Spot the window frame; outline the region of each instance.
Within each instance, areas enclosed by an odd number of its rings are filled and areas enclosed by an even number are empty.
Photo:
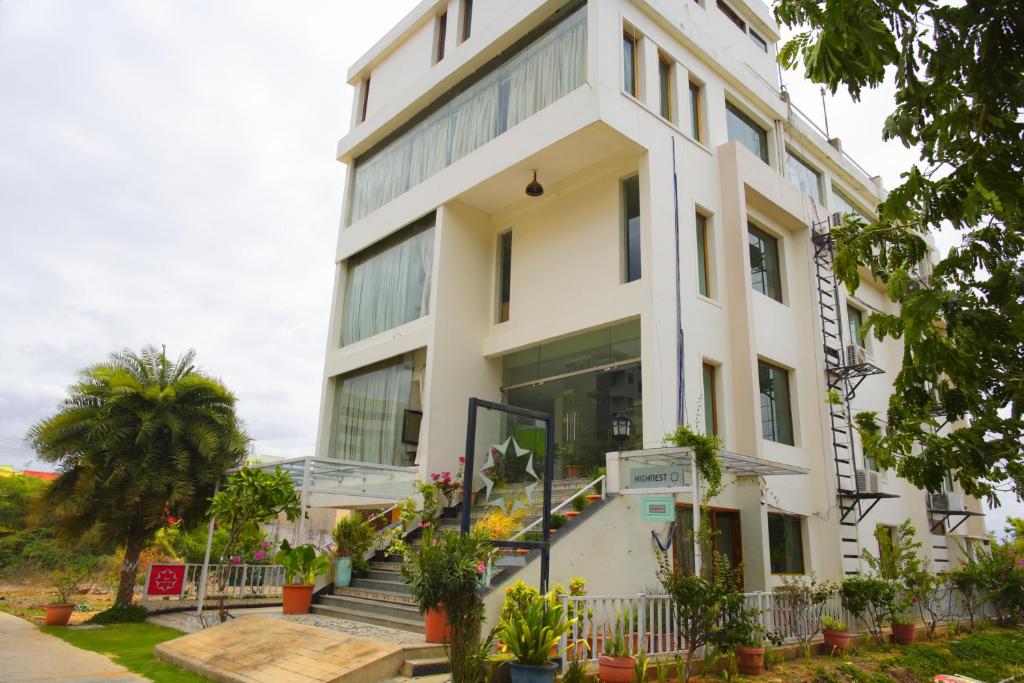
[[[639,78],[639,49],[640,43],[638,34],[626,24],[623,28],[623,71],[622,90],[632,97],[639,99],[640,95]],[[629,72],[629,83],[627,83],[627,68]],[[631,84],[632,88],[626,87]],[[627,45],[629,46],[627,55]]]
[[[371,75],[367,75],[361,82],[359,96],[359,106],[357,123],[363,123],[366,119],[369,93],[371,82]]]
[[[662,118],[671,123],[674,122],[675,107],[673,105],[673,79],[675,66],[675,62],[667,55],[659,49],[658,54],[659,96],[660,94],[659,113]]]
[[[705,129],[702,107],[704,85],[692,79],[688,79],[688,88],[690,99],[690,129],[691,137],[698,142],[703,144],[705,136],[704,127]]]
[[[640,189],[639,174],[637,173],[620,179],[620,206],[623,264],[623,283],[628,283],[640,280],[643,276],[643,270],[642,213],[640,203]],[[630,199],[627,195],[629,188],[635,186],[636,196],[635,234],[633,221],[634,217],[629,214]],[[631,268],[634,245],[636,250],[636,270],[635,277]],[[635,245],[632,243],[635,237]]]
[[[799,553],[799,571],[793,571],[789,568],[782,570],[777,570],[772,553],[769,553],[769,561],[771,575],[805,575],[807,572],[806,559],[804,549],[804,517],[797,515],[786,514],[784,513],[768,512],[769,547],[776,547],[777,542],[772,540],[771,527],[771,518],[775,518],[783,520],[787,523],[795,523],[798,534],[796,547],[797,546]],[[784,542],[784,539],[779,539],[780,542]]]
[[[463,43],[471,37],[472,29],[473,0],[461,0],[460,14],[459,43]]]
[[[866,338],[860,339],[860,332],[863,328],[864,323],[863,318],[864,311],[848,302],[846,306],[847,320],[847,328],[850,335],[850,343],[856,345],[867,352]],[[857,321],[857,325],[854,325],[854,320],[855,316]]]
[[[816,178],[816,195],[811,195],[819,204],[824,205],[825,201],[824,195],[825,189],[824,174],[802,156],[786,146],[786,176],[792,182],[802,191],[804,189],[799,185],[798,181],[791,176],[791,161],[803,169],[811,173]]]
[[[764,244],[774,243],[775,259],[775,268],[773,272],[777,273],[778,282],[776,284],[778,297],[772,293],[772,282],[769,276],[772,271],[770,267],[764,269],[765,290],[758,289],[753,277],[754,269],[754,263],[750,264],[752,290],[780,303],[785,305],[787,300],[785,293],[785,283],[783,273],[783,267],[782,248],[783,240],[779,237],[770,233],[749,220],[747,225],[748,239],[748,259],[751,245],[750,236],[755,237]],[[765,250],[761,248],[762,258]]]
[[[748,35],[757,47],[767,54],[769,51],[769,45],[767,40],[765,39],[751,28],[748,28]]]
[[[718,379],[717,374],[718,366],[706,360],[702,362],[702,388],[704,401],[705,417],[705,430],[706,434],[720,436],[720,426],[718,416]],[[708,432],[708,419],[710,415],[711,432]],[[708,396],[708,389],[710,386],[710,399]]]
[[[738,28],[745,33],[747,33],[747,26],[746,22],[739,14],[736,10],[721,0],[715,0],[717,8]]]
[[[445,57],[445,46],[447,35],[448,12],[445,10],[436,16],[435,25],[434,58],[432,64],[440,63]]]
[[[793,401],[792,382],[790,376],[790,370],[766,360],[758,358],[759,401],[761,416],[761,433],[762,439],[787,446],[796,446],[796,426],[793,417]],[[775,382],[773,371],[785,380],[786,408],[785,423],[778,423],[779,413],[777,407],[781,401],[776,394],[777,387],[770,387],[771,393],[768,399],[772,404],[770,419],[766,419],[763,403],[766,393],[762,379],[762,367],[767,369],[767,377],[770,382]],[[772,436],[765,435],[765,429],[769,421],[772,427]],[[785,440],[785,431],[780,427],[785,427],[788,431],[789,441]]]
[[[766,164],[771,165],[770,142],[770,133],[769,129],[763,126],[741,108],[728,99],[725,101],[726,115],[726,125],[727,135],[729,140],[735,140],[757,156]],[[729,136],[729,114],[756,132],[760,132],[759,141],[763,143],[763,149],[761,154],[759,154],[745,145],[740,139]]]
[[[710,216],[698,209],[695,212],[695,228],[697,243],[698,295],[711,299],[713,294],[711,270],[711,258],[709,228]]]
[[[496,262],[496,307],[495,322],[498,324],[506,322],[510,319],[511,299],[512,238],[512,230],[508,229],[499,233],[497,237]]]

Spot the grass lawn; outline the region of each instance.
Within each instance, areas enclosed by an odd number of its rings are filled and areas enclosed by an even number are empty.
[[[159,683],[197,683],[209,681],[203,677],[158,660],[153,656],[153,649],[157,644],[183,635],[176,630],[146,623],[108,625],[98,629],[76,630],[59,627],[44,627],[42,631],[60,638],[74,646],[109,656],[117,664]]]

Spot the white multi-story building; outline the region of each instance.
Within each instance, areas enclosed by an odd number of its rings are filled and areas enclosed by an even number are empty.
[[[737,476],[727,469],[725,490],[711,502],[717,549],[743,565],[746,590],[768,589],[787,574],[812,574],[833,579],[860,568],[859,550],[877,551],[874,529],[912,519],[933,568],[941,569],[959,553],[947,532],[981,538],[983,522],[955,512],[979,507],[952,488],[937,499],[865,461],[845,422],[844,409],[884,411],[901,358],[900,343],[857,338],[856,330],[872,310],[894,311],[881,286],[867,276],[854,295],[833,288],[826,240],[830,214],[855,212],[867,216],[882,196],[881,184],[797,113],[779,87],[776,53],[779,30],[766,5],[754,0],[424,0],[348,71],[355,92],[350,132],[338,143],[337,158],[348,166],[316,457],[364,464],[368,471],[429,472],[454,469],[465,448],[468,398],[477,397],[549,413],[554,417],[557,466],[594,470],[608,451],[659,446],[680,421],[721,436],[723,451],[807,471],[793,476]],[[554,578],[583,573],[596,590],[624,593],[655,585],[650,532],[665,529],[640,520],[636,497],[618,496],[553,547]],[[679,530],[689,523],[689,498],[678,497]],[[614,421],[630,430],[625,441],[612,438]],[[539,197],[525,192],[534,177],[544,189]],[[829,386],[837,387],[844,404],[829,403]],[[928,512],[945,504],[951,514]]]

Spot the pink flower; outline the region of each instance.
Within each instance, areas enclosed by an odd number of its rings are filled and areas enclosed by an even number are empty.
[[[438,473],[433,473],[432,475],[431,473],[431,478],[435,481],[439,480],[440,476]]]
[[[478,561],[477,566],[477,572],[478,574],[483,575],[485,571],[485,566],[483,562],[482,561]]]
[[[230,564],[235,565],[240,565],[242,561],[241,557],[237,555],[232,555],[229,559]]]
[[[465,462],[465,456],[459,456],[458,459],[459,464],[464,464]]]
[[[263,540],[260,544],[261,549],[265,551],[269,550],[270,546],[269,541],[265,540]]]
[[[261,561],[265,559],[266,555],[263,549],[257,549],[253,554],[253,559],[256,561]]]
[[[430,526],[430,523],[426,521],[420,521],[418,525],[421,528],[425,528]]]

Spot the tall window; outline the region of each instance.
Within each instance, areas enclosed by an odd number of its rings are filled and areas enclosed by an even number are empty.
[[[844,216],[852,214],[863,217],[863,213],[858,209],[854,205],[834,184],[832,187],[832,205],[833,211],[840,213]]]
[[[638,95],[637,80],[638,71],[637,66],[637,41],[635,36],[628,31],[624,31],[623,36],[623,52],[624,76],[623,87],[626,92],[635,97]]]
[[[712,435],[718,435],[718,430],[717,395],[716,392],[716,370],[714,365],[703,363],[702,368],[704,409],[705,434]]]
[[[865,346],[864,341],[861,337],[861,331],[863,324],[863,316],[861,310],[847,305],[847,314],[850,337],[850,343],[863,348]]]
[[[803,551],[802,528],[802,519],[798,516],[769,513],[768,518],[771,570],[772,574],[801,574],[805,573]]]
[[[701,87],[692,81],[689,82],[691,135],[697,142],[703,142],[703,134],[701,114]]]
[[[350,344],[422,317],[429,312],[434,240],[434,215],[432,214],[392,236],[350,258],[348,263],[342,319],[342,345]]]
[[[335,381],[333,423],[329,454],[331,458],[389,465],[404,465],[405,448],[401,441],[404,412],[409,406],[412,383],[413,365],[411,356],[404,356],[340,376]]]
[[[800,188],[803,193],[809,195],[822,204],[824,203],[821,174],[787,149],[787,173],[790,180]]]
[[[740,514],[738,510],[713,509],[706,512],[710,523],[712,540],[703,541],[701,549],[702,563],[705,568],[710,567],[714,577],[718,569],[711,560],[713,551],[728,560],[728,566],[732,568],[739,567],[742,563],[742,547]],[[685,575],[693,575],[695,567],[693,525],[693,510],[691,506],[684,505],[676,507],[676,522],[673,543],[674,568]]]
[[[794,440],[788,371],[760,360],[758,364],[762,431],[762,437],[768,440],[794,446]]]
[[[368,100],[370,85],[370,76],[367,76],[362,83],[360,91],[360,100],[358,122],[362,122],[366,119]]]
[[[707,297],[711,297],[707,227],[707,217],[699,212],[695,213],[696,225],[697,256],[698,278],[698,288],[701,295]]]
[[[673,121],[672,100],[672,85],[671,83],[673,66],[671,60],[666,56],[659,52],[659,57],[658,61],[659,71],[660,113],[663,118],[669,121]]]
[[[769,163],[767,131],[748,116],[729,103],[726,103],[727,123],[728,136],[729,140],[735,140],[741,143],[766,163]]]
[[[720,0],[716,0],[716,5],[720,11],[742,31],[746,32],[746,24],[734,9]]]
[[[751,28],[748,33],[752,41],[763,51],[767,53],[768,51],[768,42]]]
[[[748,225],[748,239],[750,263],[753,289],[778,301],[783,302],[778,240],[772,236],[752,225]]]
[[[461,11],[461,19],[460,42],[463,42],[471,36],[473,0],[462,0]]]
[[[445,47],[447,27],[447,11],[437,17],[435,53],[434,63],[440,62],[445,57]]]
[[[625,250],[625,282],[631,282],[641,278],[641,236],[639,186],[639,176],[634,176],[622,181],[623,212],[624,230],[623,237]]]
[[[499,236],[498,245],[498,308],[497,323],[509,321],[510,309],[512,243],[512,231],[506,231]]]

